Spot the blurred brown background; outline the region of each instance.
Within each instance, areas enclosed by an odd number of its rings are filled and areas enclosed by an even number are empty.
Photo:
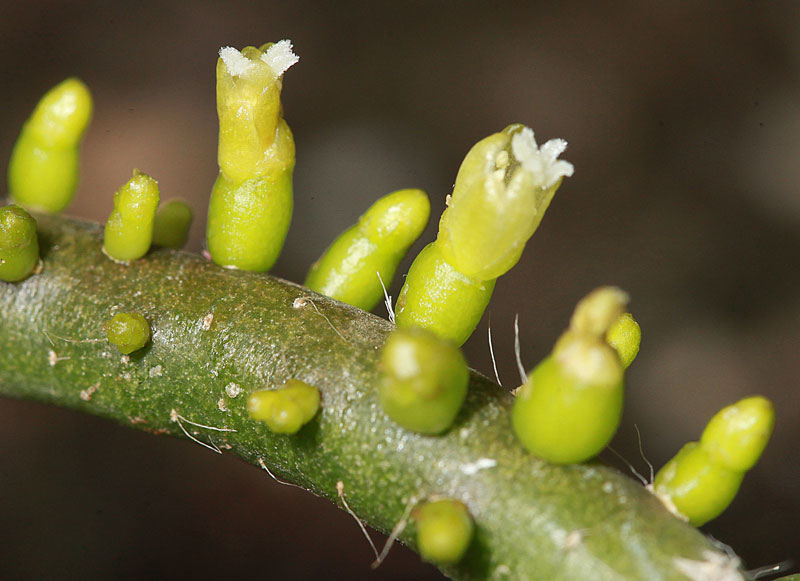
[[[532,125],[539,138],[565,137],[576,173],[563,185],[519,265],[499,281],[490,310],[500,377],[508,388],[519,382],[513,355],[513,319],[519,313],[523,362],[529,369],[546,354],[579,298],[599,284],[616,284],[629,291],[645,336],[639,358],[629,372],[626,418],[613,446],[644,472],[648,469],[639,455],[634,423],[640,427],[644,454],[659,467],[721,407],[751,393],[763,393],[777,402],[778,422],[772,443],[728,512],[705,530],[735,548],[750,568],[800,557],[800,451],[800,357],[800,4],[795,1],[655,2],[531,2],[526,5],[432,2],[14,2],[4,0],[0,28],[0,73],[4,104],[0,122],[0,159],[7,160],[20,127],[41,94],[68,75],[81,76],[95,92],[96,113],[85,142],[81,186],[70,213],[101,221],[111,209],[111,195],[136,166],[159,179],[163,196],[190,198],[198,213],[190,248],[201,250],[207,196],[217,171],[214,69],[217,49],[291,38],[302,61],[286,75],[283,101],[297,143],[296,214],[276,275],[298,281],[327,244],[379,195],[406,186],[427,189],[438,217],[462,156],[474,142],[514,121]],[[0,409],[0,579],[102,579],[264,576],[268,578],[435,579],[440,575],[402,547],[395,548],[379,572],[370,572],[371,551],[352,520],[327,502],[271,481],[263,472],[190,443],[136,433],[96,419],[28,403],[2,400]],[[491,376],[485,320],[465,349],[473,366]],[[423,242],[436,235],[434,218]]]

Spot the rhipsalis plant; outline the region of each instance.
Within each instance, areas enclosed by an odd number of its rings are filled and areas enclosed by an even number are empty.
[[[55,403],[156,433],[185,437],[218,453],[223,449],[343,506],[364,521],[411,546],[456,579],[719,579],[745,579],[740,562],[671,511],[698,524],[716,516],[732,499],[745,471],[752,467],[767,441],[773,421],[771,404],[763,398],[749,398],[715,415],[698,444],[689,444],[655,477],[655,494],[612,469],[585,462],[605,446],[618,426],[623,400],[623,371],[638,353],[641,330],[625,309],[628,295],[613,287],[598,288],[578,304],[569,326],[548,357],[532,371],[516,397],[469,369],[457,347],[469,337],[490,299],[496,278],[516,264],[571,164],[557,159],[566,144],[557,139],[538,146],[530,129],[516,124],[477,143],[463,162],[437,237],[414,261],[397,305],[398,326],[309,289],[254,272],[269,269],[279,254],[292,212],[293,139],[281,113],[280,95],[283,73],[297,60],[287,40],[257,48],[222,48],[217,66],[220,173],[211,196],[207,242],[213,262],[169,248],[182,246],[191,216],[184,208],[153,222],[159,194],[154,180],[138,172],[115,196],[115,210],[104,227],[40,213],[36,221],[18,206],[3,207],[0,219],[0,279],[0,348],[0,393]],[[332,245],[308,277],[319,291],[366,308],[378,298],[377,273],[389,280],[401,257],[427,221],[428,200],[420,190],[402,190],[380,200]],[[53,212],[65,207],[76,177],[76,145],[89,114],[88,93],[73,82],[76,117],[55,115],[48,95],[23,130],[10,168],[12,191],[19,202]],[[47,150],[37,172],[25,159],[32,147]],[[96,338],[102,328],[109,341]]]

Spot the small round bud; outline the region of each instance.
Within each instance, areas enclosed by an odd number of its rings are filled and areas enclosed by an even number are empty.
[[[426,503],[414,510],[412,514],[416,524],[418,549],[423,559],[439,565],[454,564],[461,560],[470,545],[473,533],[474,525],[465,505],[459,501],[448,499],[443,499]]]
[[[36,221],[22,207],[14,205],[0,207],[0,280],[8,282],[16,282],[24,279],[31,274],[39,260],[39,251]]]
[[[458,348],[446,341],[423,329],[397,329],[388,337],[381,354],[381,369],[383,373],[379,389],[379,397],[382,408],[391,419],[406,429],[425,434],[438,434],[449,428],[454,420],[466,396],[469,374],[466,361]]]
[[[117,347],[120,352],[127,355],[144,347],[148,342],[150,338],[150,326],[146,319],[140,313],[117,313],[111,320],[106,323],[106,334],[109,342]]]
[[[641,331],[640,327],[631,314],[626,312],[619,316],[606,334],[606,340],[617,352],[624,369],[627,369],[635,359],[639,351],[641,339]]]
[[[283,386],[273,390],[260,390],[253,393],[249,396],[247,403],[248,412],[251,418],[265,422],[271,431],[281,434],[293,434],[312,419],[319,409],[320,405],[320,394],[319,389],[297,379],[290,379]]]

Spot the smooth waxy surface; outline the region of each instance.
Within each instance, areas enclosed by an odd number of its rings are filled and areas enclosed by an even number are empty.
[[[183,248],[187,242],[194,213],[188,203],[182,200],[173,199],[166,202],[157,210],[153,230],[152,244],[163,247],[177,249]]]
[[[304,382],[295,379],[291,379],[276,390],[260,390],[253,393],[249,396],[247,404],[248,412],[253,419],[265,422],[272,432],[282,434],[294,434],[314,417],[319,409],[320,403],[320,394],[318,389]]]
[[[388,533],[402,517],[411,498],[449,497],[464,502],[475,522],[474,540],[459,563],[441,568],[452,579],[645,580],[687,580],[676,564],[677,558],[706,562],[708,553],[726,563],[731,559],[697,530],[673,517],[655,497],[620,472],[598,464],[560,466],[544,462],[527,452],[510,431],[512,396],[477,373],[472,373],[467,398],[452,428],[438,437],[418,435],[397,425],[383,413],[378,400],[379,349],[393,328],[386,321],[270,276],[222,269],[199,257],[160,248],[126,267],[108,260],[101,252],[102,227],[46,216],[38,218],[44,268],[41,274],[14,285],[0,285],[0,310],[4,332],[0,333],[0,394],[47,402],[112,419],[126,426],[186,439],[176,414],[200,424],[237,431],[219,432],[182,424],[203,442],[213,442],[256,466],[262,461],[277,477],[292,481],[342,506],[336,483],[342,481],[348,504],[367,524]],[[294,377],[320,388],[323,404],[317,421],[291,438],[274,433],[247,413],[246,396],[264,385],[265,379],[275,385]],[[112,309],[140,311],[153,325],[151,345],[125,363],[108,343],[51,341],[36,329],[47,329],[53,337],[93,337]],[[399,538],[413,547],[418,546],[411,526]],[[89,400],[81,398],[81,391],[99,384]],[[47,363],[51,349],[61,358],[55,366]],[[281,527],[280,523],[264,522],[265,527]],[[207,451],[209,463],[217,456]]]
[[[572,165],[556,158],[567,145],[561,140],[552,140],[539,148],[530,129],[516,123],[478,142],[468,153],[459,170],[448,206],[441,218],[439,235],[443,254],[452,265],[467,276],[484,280],[496,279],[513,267],[519,259],[526,243],[538,227],[563,177],[572,174]]]
[[[657,474],[654,481],[654,490],[656,495],[668,497],[677,510],[688,519],[693,526],[700,526],[720,515],[733,501],[743,479],[744,472],[732,470],[713,461],[706,451],[695,441],[685,445]]]
[[[379,391],[381,407],[390,418],[406,429],[425,434],[439,434],[451,426],[466,396],[469,374],[465,359],[458,348],[449,342],[424,329],[412,328],[407,330],[398,329],[388,338],[381,352],[381,369],[383,373]]]
[[[760,396],[753,396],[726,407],[713,416],[704,431],[700,441],[687,443],[657,474],[654,481],[654,490],[657,495],[668,499],[694,526],[699,526],[715,518],[725,510],[734,499],[746,471],[753,467],[761,455],[770,437],[774,424],[774,409],[770,401]]]
[[[409,271],[396,303],[396,321],[399,328],[420,327],[427,329],[459,346],[463,344],[473,332],[488,304],[495,286],[495,280],[483,281],[470,278],[453,268],[442,255],[438,241],[426,246],[415,259]]]
[[[753,467],[765,449],[773,430],[775,418],[774,407],[768,399],[760,396],[754,396],[742,400],[724,408],[714,415],[703,432],[700,442],[705,451],[717,462],[735,470],[746,471]]]
[[[39,251],[36,221],[22,207],[14,205],[0,207],[0,281],[17,282],[29,276],[36,266],[39,260]]]
[[[42,98],[25,124],[12,152],[8,170],[9,188],[12,200],[28,209],[51,213],[60,212],[68,206],[72,199],[77,185],[79,157],[78,146],[91,117],[92,101],[88,88],[78,79],[70,77],[52,89]]]
[[[133,177],[114,194],[113,209],[106,223],[103,243],[106,254],[114,260],[125,263],[141,258],[148,252],[152,243],[155,216],[159,201],[159,189],[157,181],[139,170],[134,170]]]
[[[606,335],[606,340],[616,351],[620,358],[623,368],[627,369],[635,359],[639,351],[641,340],[641,330],[639,325],[630,313],[622,313],[609,329]]]
[[[417,532],[417,542],[421,556],[426,560],[439,564],[451,564],[456,563],[462,558],[468,547],[472,538],[473,530],[473,523],[465,505],[458,501],[447,499],[443,499],[425,503],[414,510],[413,515]]]
[[[136,351],[142,348],[149,342],[151,334],[150,326],[144,316],[139,313],[133,312],[123,312],[115,315],[105,324],[105,328],[108,341],[113,345],[122,353],[127,355]]]
[[[240,52],[230,47],[221,49],[217,65],[217,109],[220,123],[218,157],[220,173],[214,185],[209,205],[207,232],[208,249],[214,262],[227,267],[257,271],[269,270],[278,258],[288,231],[292,213],[292,173],[295,161],[294,141],[290,129],[283,119],[280,98],[283,72],[297,60],[287,40],[274,44],[267,44],[259,48],[247,47]]]
[[[512,416],[514,430],[525,447],[541,458],[560,464],[581,462],[593,457],[607,445],[618,428],[621,416],[624,394],[621,373],[617,380],[609,383],[586,380],[569,372],[553,355],[543,361],[530,373],[527,381],[518,392]],[[616,358],[612,351],[610,356]]]
[[[379,199],[360,218],[357,224],[347,230],[335,240],[318,261],[312,265],[304,284],[313,290],[330,297],[366,310],[370,310],[385,296],[381,280],[387,287],[393,278],[398,265],[411,245],[420,235],[427,224],[430,212],[430,205],[427,195],[420,189],[406,189],[394,192]]]
[[[512,415],[514,431],[525,447],[542,458],[557,463],[581,462],[592,458],[606,446],[618,428],[623,408],[623,368],[618,355],[604,339],[607,330],[621,314],[628,299],[627,294],[614,287],[599,287],[579,301],[570,320],[570,325],[556,343],[552,355],[545,359],[528,375],[528,379],[519,390]]]

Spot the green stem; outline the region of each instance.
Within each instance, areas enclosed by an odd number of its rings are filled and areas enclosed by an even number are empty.
[[[393,327],[386,321],[268,275],[224,269],[187,253],[160,249],[125,267],[102,255],[102,227],[56,217],[38,216],[43,270],[20,284],[0,283],[0,394],[42,401],[95,414],[143,430],[185,438],[183,428],[196,439],[258,465],[261,460],[274,473],[342,506],[336,487],[340,480],[347,503],[368,525],[388,533],[412,501],[440,495],[463,501],[476,521],[476,535],[463,561],[443,571],[455,579],[685,579],[686,561],[730,563],[700,532],[672,516],[647,490],[612,469],[596,464],[557,466],[535,459],[516,441],[510,426],[511,396],[479,374],[472,373],[468,398],[453,427],[441,437],[421,436],[402,429],[385,417],[378,403],[378,349]],[[246,398],[254,390],[283,383],[294,377],[321,389],[322,412],[294,436],[277,435],[247,415]],[[104,341],[102,323],[121,310],[143,313],[152,326],[152,342],[127,358]],[[412,525],[399,536],[414,547]],[[217,432],[194,424],[230,430]]]

